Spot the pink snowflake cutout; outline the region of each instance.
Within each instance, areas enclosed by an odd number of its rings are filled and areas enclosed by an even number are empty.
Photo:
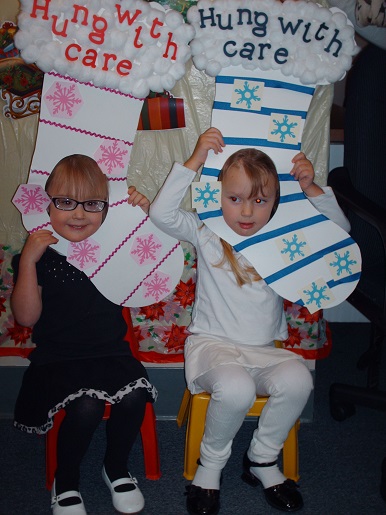
[[[153,297],[154,302],[157,302],[171,292],[170,281],[171,283],[171,276],[160,272],[154,272],[143,284],[143,294],[145,298]]]
[[[100,261],[100,251],[101,247],[99,243],[91,238],[88,238],[80,242],[70,242],[69,244],[67,256],[67,261],[77,268],[82,271],[89,268],[96,266]]]
[[[113,143],[109,140],[104,140],[104,141],[95,152],[94,157],[103,172],[107,175],[117,176],[122,174],[122,171],[126,171],[129,163],[130,154],[124,143],[120,140],[113,140]]]
[[[130,253],[133,259],[136,261],[138,265],[146,265],[150,263],[154,262],[158,260],[162,249],[162,243],[155,234],[151,233],[152,234],[148,234],[136,237],[133,242]]]
[[[75,116],[83,104],[83,99],[76,84],[69,85],[65,82],[55,81],[48,90],[44,98],[51,116],[61,118],[71,118]]]
[[[42,186],[34,184],[24,184],[19,186],[12,200],[13,203],[18,210],[24,215],[34,215],[42,213],[46,210],[51,201],[50,197],[46,193]]]

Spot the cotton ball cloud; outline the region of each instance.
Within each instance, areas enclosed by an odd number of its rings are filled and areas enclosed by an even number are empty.
[[[185,64],[191,55],[189,44],[195,33],[194,28],[185,22],[181,14],[175,11],[167,11],[159,4],[138,0],[83,0],[78,13],[76,4],[67,0],[53,0],[45,3],[45,8],[34,9],[34,0],[20,0],[21,10],[18,22],[19,30],[15,38],[15,42],[24,60],[29,63],[35,63],[45,72],[54,71],[63,75],[67,75],[83,82],[91,82],[98,87],[116,89],[139,98],[145,98],[155,85],[158,91],[172,88],[185,73]]]
[[[283,3],[264,0],[243,0],[242,13],[238,12],[238,2],[234,0],[199,0],[197,4],[189,9],[187,18],[194,28],[196,35],[190,46],[195,66],[211,76],[217,76],[225,67],[242,65],[245,69],[252,70],[258,69],[262,70],[279,69],[287,76],[294,76],[304,84],[323,84],[336,82],[342,78],[351,66],[352,58],[357,52],[354,37],[354,29],[344,13],[337,8],[327,9],[312,2],[287,0]]]

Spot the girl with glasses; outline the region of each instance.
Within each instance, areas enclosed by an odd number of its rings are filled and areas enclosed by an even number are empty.
[[[66,414],[59,431],[57,449],[57,468],[52,493],[52,507],[54,515],[84,515],[86,511],[79,489],[80,465],[93,435],[103,416],[106,400],[111,403],[111,415],[106,424],[106,449],[102,472],[103,478],[111,493],[114,507],[121,513],[138,513],[144,506],[144,499],[136,481],[127,470],[128,456],[142,424],[146,402],[156,400],[156,391],[149,381],[144,367],[132,354],[125,338],[127,327],[122,314],[122,308],[104,297],[85,274],[67,262],[66,257],[53,250],[57,240],[52,231],[44,229],[30,234],[20,255],[15,256],[13,263],[15,282],[11,303],[15,318],[22,326],[33,326],[32,340],[37,345],[30,355],[30,365],[25,373],[15,408],[15,427],[30,433],[44,434],[52,427],[54,414],[64,407]],[[87,156],[77,154],[63,158],[55,167],[46,183],[46,190],[51,199],[48,209],[52,228],[57,234],[70,242],[80,242],[93,235],[99,228],[107,215],[109,194],[107,179],[95,161]],[[147,213],[149,208],[149,200],[132,186],[129,189],[129,204],[138,205]]]

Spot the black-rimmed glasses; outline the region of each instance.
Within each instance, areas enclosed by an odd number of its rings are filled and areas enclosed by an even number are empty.
[[[78,205],[80,204],[86,212],[90,212],[94,213],[103,211],[109,202],[100,200],[94,200],[78,201],[70,198],[62,197],[50,197],[55,207],[60,210],[66,211],[70,211],[75,210]]]

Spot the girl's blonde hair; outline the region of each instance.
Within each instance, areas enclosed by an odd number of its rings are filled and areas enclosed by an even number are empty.
[[[63,191],[67,195],[78,200],[103,200],[108,202],[109,198],[109,186],[107,177],[102,171],[96,161],[88,156],[80,154],[75,154],[64,157],[57,163],[46,182],[45,189],[48,195],[56,190]],[[108,204],[103,212],[103,222],[107,214]]]
[[[276,190],[276,199],[271,214],[271,219],[276,211],[280,198],[280,191],[278,175],[276,168],[271,158],[263,152],[253,148],[248,148],[239,150],[230,156],[226,161],[219,175],[219,181],[223,180],[230,168],[233,167],[242,168],[245,172],[251,183],[251,191],[250,198],[265,194],[265,190],[270,179],[273,178]],[[241,266],[235,256],[232,245],[220,238],[224,253],[222,260],[214,266],[218,267],[222,267],[227,263],[230,267],[234,275],[239,286],[261,280],[261,277],[252,266]]]

